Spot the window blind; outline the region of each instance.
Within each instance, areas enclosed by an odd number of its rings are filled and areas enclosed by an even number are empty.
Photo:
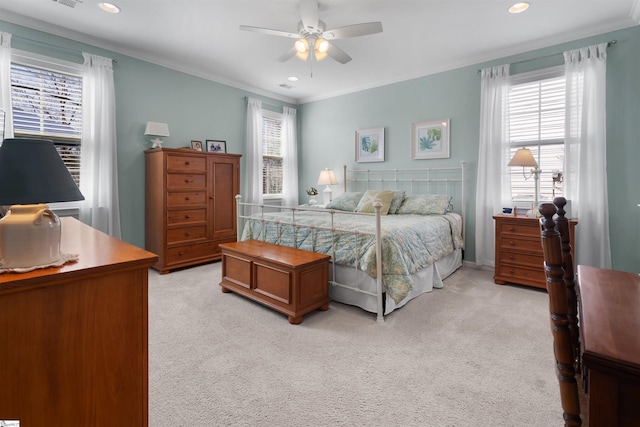
[[[20,64],[12,63],[11,68],[11,91],[15,137],[48,139],[53,141],[58,151],[76,183],[79,185],[82,124],[82,77],[72,75]]]
[[[268,194],[273,195],[282,193],[282,173],[283,167],[282,144],[282,119],[268,115],[263,115],[263,194]]]
[[[562,183],[559,177],[562,173],[564,156],[565,91],[565,81],[564,76],[531,81],[524,83],[512,85],[509,92],[509,128],[511,157],[518,148],[525,147],[530,149],[537,161],[541,171],[539,182],[539,201],[552,201],[554,197],[562,196]],[[527,167],[523,173],[522,168],[512,167],[510,170],[512,197],[514,201],[534,202],[535,193],[533,177],[525,178],[531,174]]]

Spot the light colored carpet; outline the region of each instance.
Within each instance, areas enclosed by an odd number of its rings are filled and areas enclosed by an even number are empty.
[[[498,286],[492,282],[492,272],[461,268],[445,281],[445,287],[423,295],[388,316],[383,324],[375,322],[375,316],[355,307],[332,302],[329,311],[308,314],[301,325],[290,325],[285,316],[234,294],[220,292],[220,262],[162,275],[150,270],[149,289],[149,418],[151,427],[176,426],[458,426],[562,426],[559,392],[554,370],[547,295],[539,290],[515,286]]]

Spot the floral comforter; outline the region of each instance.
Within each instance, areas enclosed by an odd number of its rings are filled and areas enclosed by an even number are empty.
[[[376,279],[375,217],[370,215],[353,215],[336,213],[333,218],[333,228],[331,216],[328,212],[304,211],[295,211],[295,227],[292,223],[292,212],[266,213],[254,219],[247,219],[243,231],[242,240],[255,239],[330,255],[335,263],[357,267]],[[389,215],[381,217],[382,261],[383,289],[394,301],[399,302],[405,298],[412,288],[412,274],[463,246],[458,216],[449,214],[443,215]]]

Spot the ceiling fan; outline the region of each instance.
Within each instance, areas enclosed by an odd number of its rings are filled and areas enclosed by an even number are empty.
[[[327,30],[324,22],[318,18],[318,4],[316,0],[301,0],[299,5],[300,13],[300,20],[297,33],[258,27],[240,25],[240,29],[264,34],[297,39],[292,48],[276,59],[282,63],[294,56],[306,62],[311,50],[313,53],[312,57],[319,61],[328,56],[343,64],[349,62],[352,58],[345,52],[333,44],[329,44],[329,40],[340,39],[368,35],[382,32],[382,22],[376,22],[355,24]]]

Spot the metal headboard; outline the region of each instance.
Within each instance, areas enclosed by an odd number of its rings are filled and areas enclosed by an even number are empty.
[[[404,190],[407,195],[426,194],[447,194],[453,196],[454,212],[459,213],[463,221],[462,233],[464,238],[466,225],[465,217],[466,207],[466,172],[467,162],[462,161],[460,166],[431,168],[401,169],[350,169],[345,165],[343,169],[343,191],[365,191],[370,189],[389,190]]]

